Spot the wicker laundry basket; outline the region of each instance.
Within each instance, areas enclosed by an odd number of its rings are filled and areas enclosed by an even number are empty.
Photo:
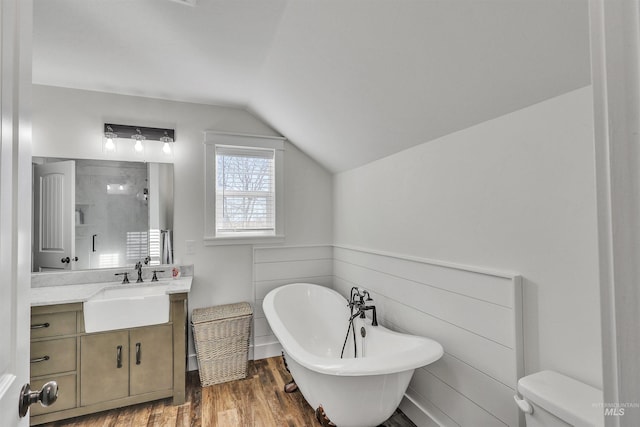
[[[247,372],[248,348],[252,316],[252,309],[248,302],[193,309],[192,318],[193,333],[198,361],[200,380],[203,387],[228,381],[246,378]]]

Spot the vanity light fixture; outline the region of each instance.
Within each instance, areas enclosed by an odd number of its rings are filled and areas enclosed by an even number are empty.
[[[127,140],[133,142],[133,152],[137,154],[143,154],[146,147],[149,151],[156,140],[162,144],[158,146],[158,151],[168,155],[173,153],[172,145],[175,140],[175,129],[152,128],[139,126],[123,125],[108,123],[104,123],[104,142],[103,147],[105,152],[114,152],[116,148],[115,139],[119,139],[119,143],[125,145]]]
[[[124,183],[107,183],[106,187],[106,191],[108,195],[120,195],[127,194],[130,187],[128,184]]]
[[[104,143],[103,148],[106,152],[115,152],[116,150],[116,145],[114,141],[114,139],[118,137],[118,135],[114,132],[112,127],[109,125],[105,125],[105,131],[104,133],[105,139]]]
[[[142,131],[138,128],[136,128],[136,133],[131,136],[131,137],[134,141],[135,139],[134,150],[137,153],[142,153],[144,149],[143,142],[146,138],[143,134],[142,136]]]
[[[163,145],[162,150],[164,154],[168,155],[172,153],[172,148],[170,144],[174,142],[172,137],[169,136],[168,131],[165,131],[163,136],[159,138],[162,143],[163,141]]]

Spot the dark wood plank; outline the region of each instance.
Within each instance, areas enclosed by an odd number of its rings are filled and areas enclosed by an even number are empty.
[[[131,422],[132,426],[146,426],[150,417],[151,413],[151,409],[153,408],[153,403],[145,403],[147,404],[137,405],[137,409],[132,413]]]
[[[190,427],[202,427],[201,404],[201,392],[200,381],[198,371],[192,371],[187,374],[186,393],[186,397],[187,401],[190,405],[190,413],[189,415]]]
[[[163,418],[162,425],[168,427],[175,427],[176,423],[178,410],[179,406],[172,406],[170,399],[165,406],[163,413]]]
[[[147,423],[147,427],[162,427],[163,415],[165,404],[163,400],[154,402],[150,411],[149,417]]]
[[[189,427],[190,425],[189,417],[191,412],[190,403],[186,403],[179,406],[177,416],[176,423],[176,427]]]

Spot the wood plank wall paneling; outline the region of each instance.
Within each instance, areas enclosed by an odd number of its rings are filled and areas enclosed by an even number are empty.
[[[281,247],[255,247],[253,254],[254,260],[253,269],[254,291],[254,348],[253,352],[255,360],[280,355],[280,345],[270,329],[262,308],[262,302],[268,292],[282,285],[299,282],[307,282],[329,287],[333,286],[333,248],[329,245],[315,245],[311,246]]]
[[[409,417],[418,412],[427,412],[442,425],[515,427],[524,425],[524,421],[513,401],[517,379],[523,375],[521,281],[519,276],[395,255],[338,246],[334,248],[334,288],[346,296],[353,285],[369,290],[373,297],[381,324],[394,330],[433,338],[443,345],[446,354],[438,362],[416,370],[402,408]]]

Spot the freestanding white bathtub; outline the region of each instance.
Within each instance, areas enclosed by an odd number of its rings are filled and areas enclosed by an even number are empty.
[[[269,324],[284,350],[288,366],[295,381],[308,403],[315,409],[322,405],[328,418],[339,427],[366,427],[379,425],[391,416],[400,403],[415,369],[438,360],[443,354],[443,347],[432,339],[394,332],[381,326],[372,326],[370,320],[357,318],[354,322],[356,333],[357,357],[353,357],[353,336],[350,332],[343,359],[341,353],[349,324],[350,311],[346,299],[334,290],[314,284],[298,283],[280,287],[268,293],[263,302],[263,308]],[[365,329],[365,337],[361,337],[361,328]]]

